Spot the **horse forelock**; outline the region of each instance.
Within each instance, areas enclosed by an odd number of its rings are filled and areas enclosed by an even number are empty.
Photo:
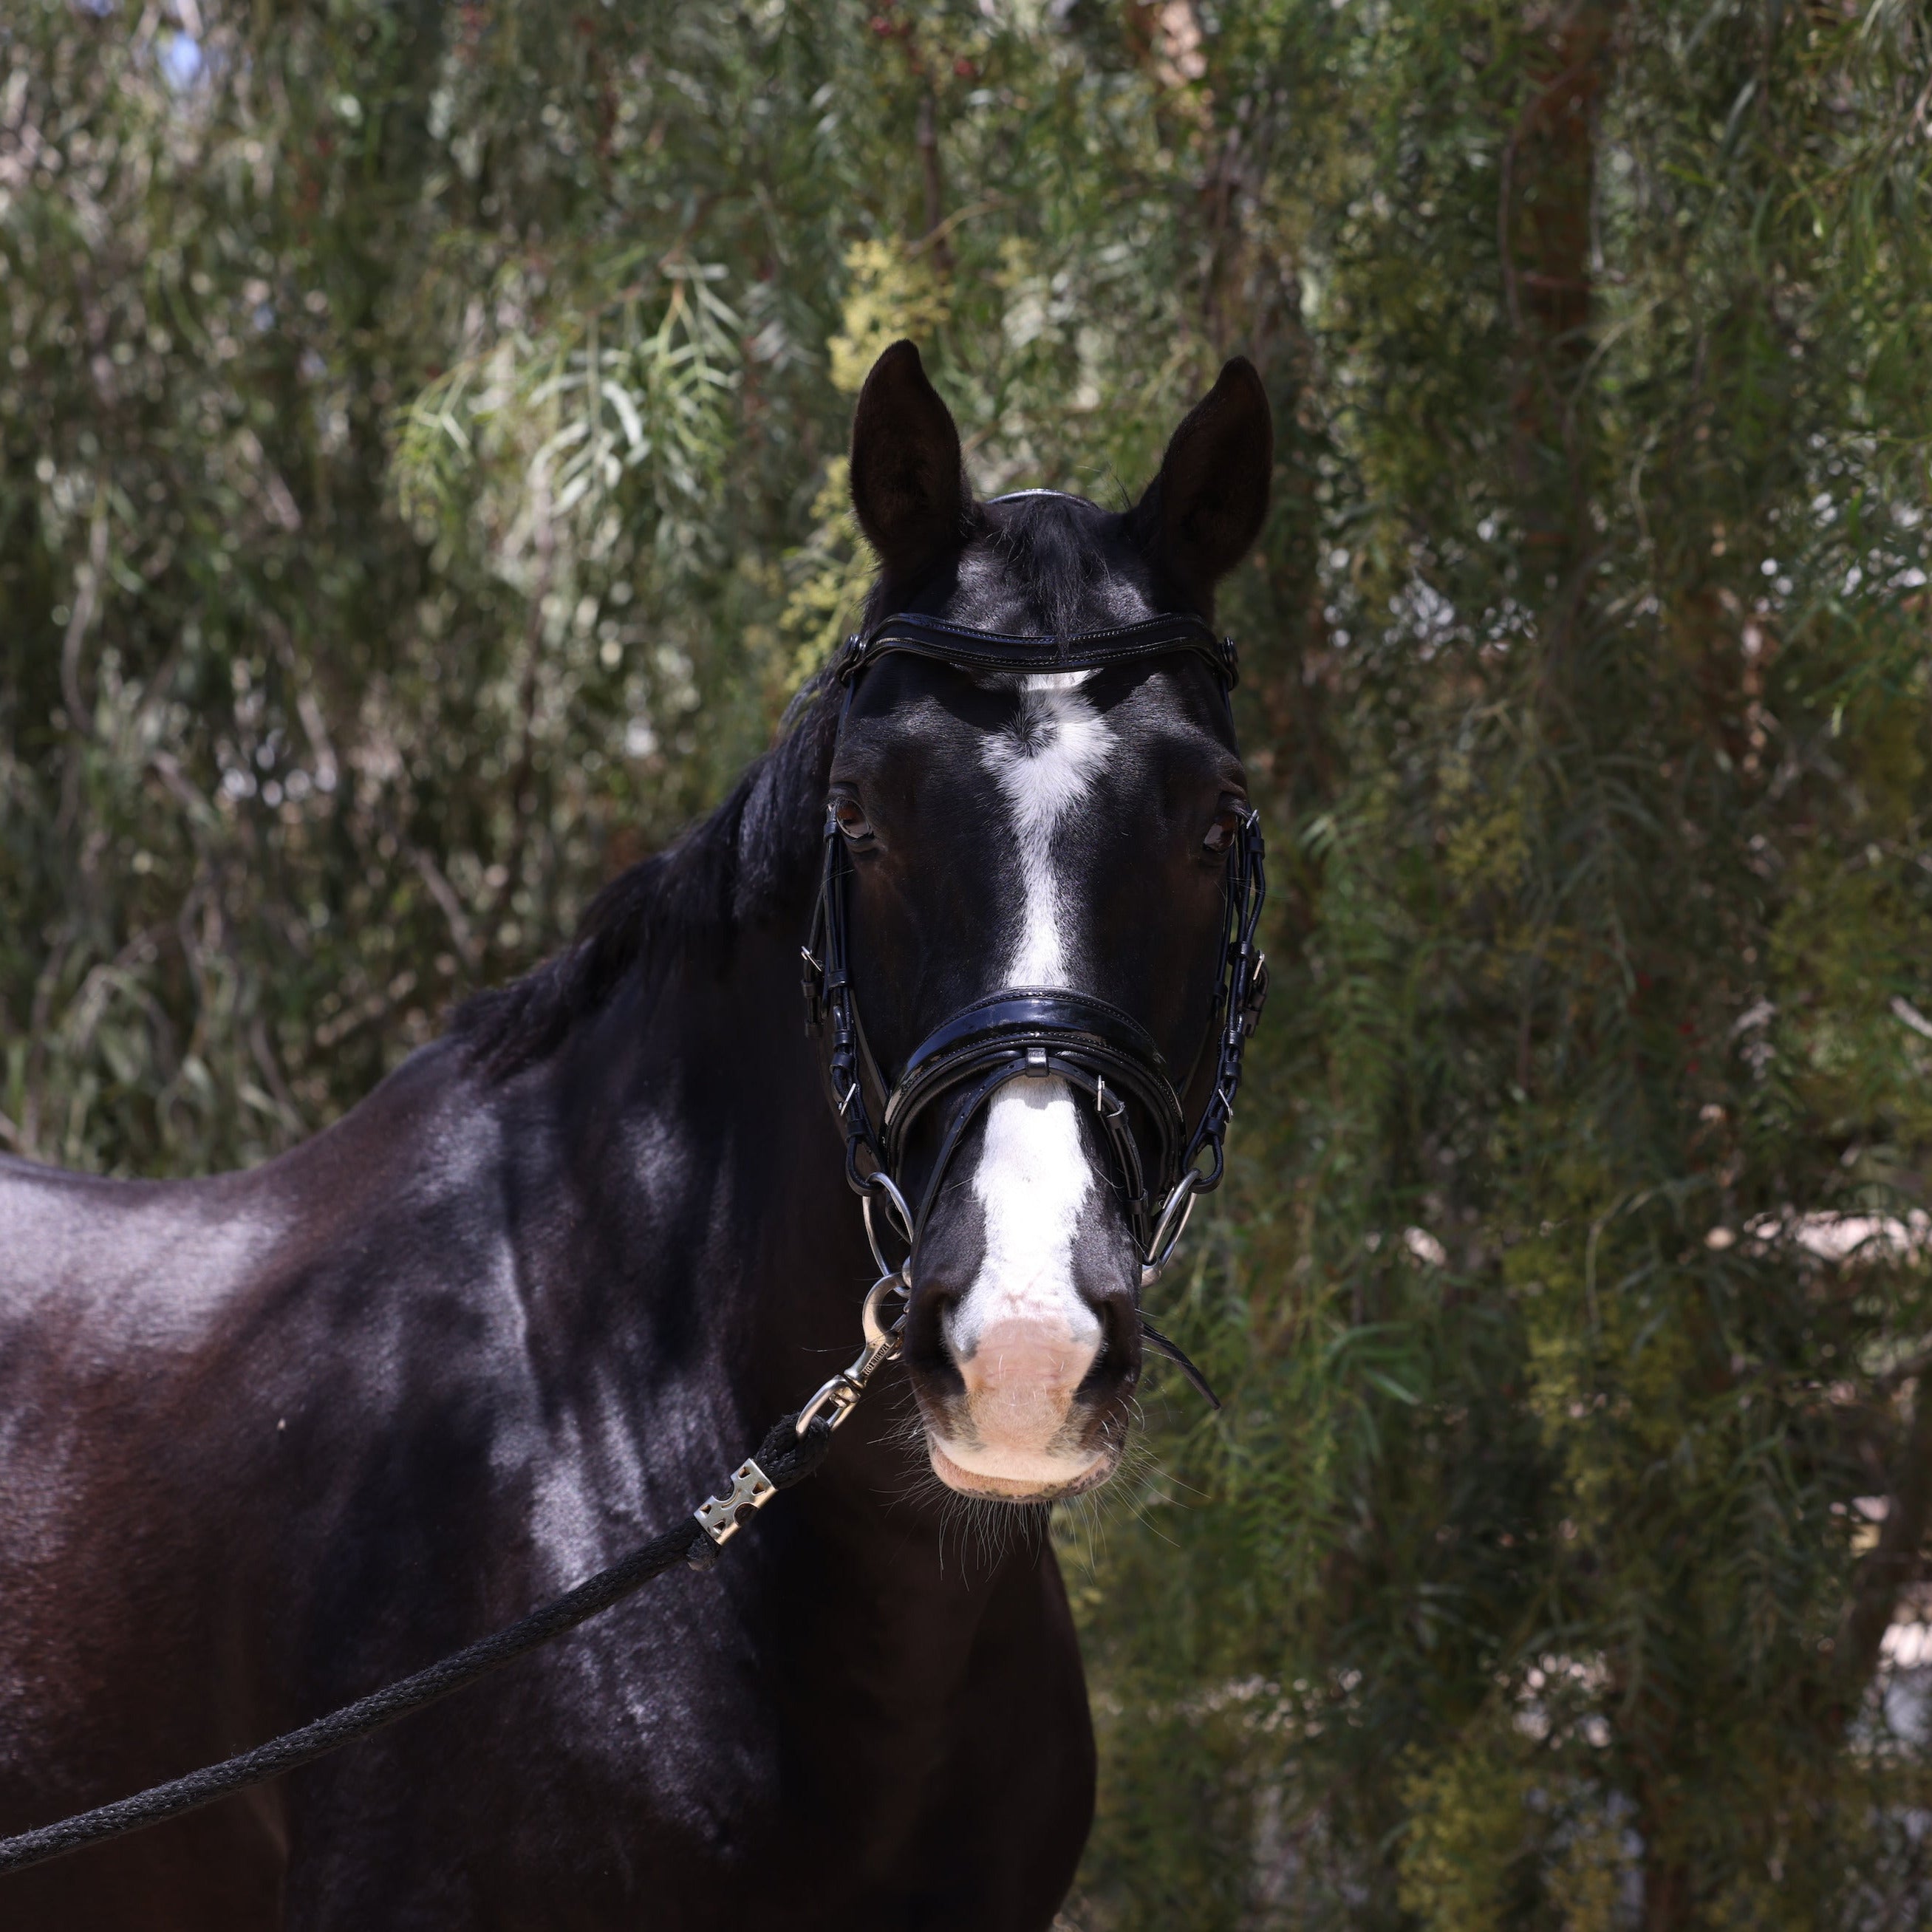
[[[1148,559],[1130,533],[1128,519],[1072,494],[1045,491],[1019,493],[974,506],[962,547],[941,568],[914,580],[896,580],[886,573],[875,583],[865,614],[868,626],[901,610],[948,616],[957,621],[1016,634],[1064,634],[1107,621],[1129,620],[1159,607],[1147,600],[1154,588]]]

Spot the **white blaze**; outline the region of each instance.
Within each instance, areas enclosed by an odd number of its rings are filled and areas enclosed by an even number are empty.
[[[984,1216],[986,1252],[971,1288],[945,1318],[946,1340],[968,1385],[976,1444],[941,1444],[946,1456],[970,1474],[1022,1483],[1064,1481],[1078,1473],[1049,1448],[1101,1338],[1100,1321],[1076,1290],[1071,1261],[1081,1210],[1096,1180],[1078,1130],[1076,1095],[1061,1079],[1022,1078],[1003,1086],[990,1104],[980,1157],[971,1184]],[[1069,814],[1089,790],[1114,742],[1114,734],[1078,689],[1086,673],[1028,677],[1014,725],[988,740],[983,754],[1010,809],[1023,896],[1018,931],[1001,981],[1014,987],[1052,987],[1069,984],[1075,910],[1055,860]]]
[[[1024,896],[1019,939],[1005,969],[1005,984],[1018,986],[1056,987],[1068,984],[1066,949],[1072,921],[1054,868],[1056,836],[1070,810],[1084,796],[1113,742],[1114,734],[1077,687],[1088,674],[1072,673],[1024,679],[1020,710],[1012,728],[987,740],[983,754],[1012,811]]]

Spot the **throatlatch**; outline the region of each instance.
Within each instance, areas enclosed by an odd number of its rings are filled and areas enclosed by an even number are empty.
[[[1066,988],[1000,987],[950,1016],[914,1048],[890,1083],[872,1059],[850,978],[848,884],[851,866],[832,806],[827,805],[820,893],[802,960],[808,1029],[825,1047],[830,1100],[846,1140],[846,1178],[860,1197],[882,1288],[895,1280],[909,1291],[911,1261],[948,1170],[974,1119],[1009,1081],[1030,1077],[1059,1077],[1089,1097],[1112,1154],[1128,1219],[1140,1252],[1142,1291],[1172,1261],[1198,1196],[1218,1187],[1246,1045],[1258,1024],[1268,984],[1265,958],[1254,944],[1265,894],[1264,848],[1258,813],[1250,808],[1229,849],[1215,1018],[1214,1084],[1190,1134],[1176,1084],[1151,1036],[1130,1016],[1096,996]],[[1228,694],[1238,677],[1234,645],[1191,614],[1178,614],[1063,638],[1022,638],[975,630],[940,620],[900,614],[848,640],[834,670],[850,692],[870,665],[893,652],[920,656],[975,675],[1087,670],[1185,652],[1206,658]],[[931,1106],[963,1089],[919,1204],[909,1204],[899,1180],[912,1126]],[[1142,1317],[1145,1342],[1178,1364],[1214,1407],[1220,1402],[1192,1364]],[[881,1201],[891,1210],[907,1254],[896,1268],[887,1261],[874,1210]]]

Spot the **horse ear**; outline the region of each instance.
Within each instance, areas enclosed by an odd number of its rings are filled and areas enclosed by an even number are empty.
[[[851,498],[860,526],[889,574],[902,577],[915,574],[962,541],[970,493],[964,476],[959,436],[952,416],[927,377],[916,346],[902,340],[884,350],[868,374],[858,400],[853,424],[850,471]]]
[[[1261,530],[1269,502],[1274,448],[1273,414],[1265,389],[1252,363],[1238,356],[1226,362],[1213,388],[1179,425],[1168,446],[1160,472],[1133,514],[1141,541],[1196,592],[1205,594],[1244,556]]]

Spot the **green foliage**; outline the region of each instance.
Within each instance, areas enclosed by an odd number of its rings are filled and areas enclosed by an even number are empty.
[[[915,333],[960,418],[982,489],[1045,482],[1122,502],[1224,352],[1252,354],[1278,402],[1282,463],[1262,554],[1230,585],[1251,770],[1270,818],[1276,981],[1224,1192],[1155,1308],[1230,1397],[1212,1420],[1156,1378],[1145,1466],[1066,1542],[1103,1739],[1101,1819],[1068,1920],[1080,1927],[1912,1925],[1924,1917],[1925,1688],[1883,1645],[1926,1622],[1932,1282],[1921,1262],[1932,1127],[1928,560],[1932,306],[1926,223],[1932,30],[1922,5],[1372,4],[723,5],[128,9],[34,1],[0,29],[0,1140],[110,1172],[190,1172],[258,1158],[331,1119],[434,1026],[449,999],[554,946],[595,886],[716,795],[850,618],[866,565],[842,497],[849,395],[878,346]]]

